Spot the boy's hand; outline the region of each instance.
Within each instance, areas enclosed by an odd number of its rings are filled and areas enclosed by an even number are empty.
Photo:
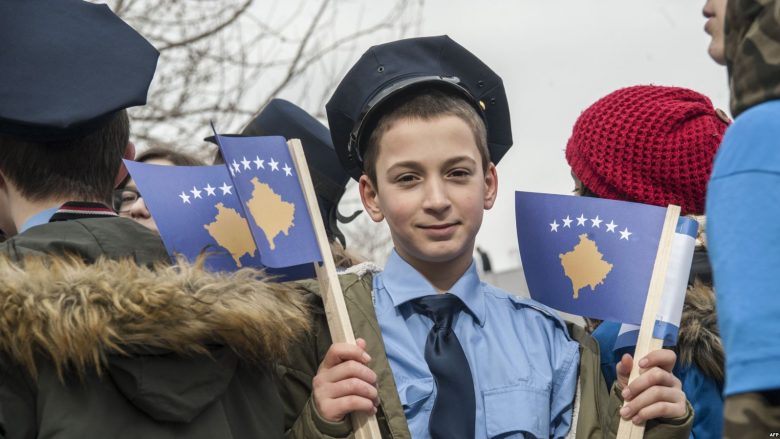
[[[631,384],[626,387],[633,364],[632,356],[626,353],[617,365],[618,384],[625,402],[619,413],[625,419],[631,419],[634,424],[639,424],[648,420],[658,418],[676,418],[686,415],[686,397],[681,388],[681,381],[670,372],[676,361],[676,355],[672,350],[661,349],[650,353],[640,361],[640,375]]]
[[[366,342],[362,339],[357,339],[357,345],[342,343],[333,344],[327,352],[312,382],[313,386],[312,394],[316,410],[323,419],[332,422],[339,422],[348,414],[354,411],[361,411],[375,415],[379,403],[377,390],[375,386],[377,378],[376,374],[366,365],[371,358],[365,351]]]

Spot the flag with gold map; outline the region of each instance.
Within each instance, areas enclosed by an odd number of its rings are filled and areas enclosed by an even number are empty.
[[[126,165],[155,221],[162,239],[170,256],[181,255],[192,261],[205,252],[206,256],[205,264],[208,269],[214,271],[234,271],[243,267],[264,268],[280,280],[291,280],[314,276],[314,271],[310,263],[281,269],[266,268],[251,234],[246,214],[239,200],[227,169],[224,165],[214,166],[164,166],[125,160]]]
[[[641,321],[667,209],[655,206],[603,199],[524,192],[518,191],[516,195],[516,218],[518,239],[523,268],[532,298],[560,311],[598,319],[637,324]]]
[[[250,230],[261,256],[263,264],[270,267],[285,267],[321,260],[314,230],[299,180],[298,173],[284,138],[279,136],[252,137],[215,135],[215,139],[221,150],[241,204],[245,211]]]

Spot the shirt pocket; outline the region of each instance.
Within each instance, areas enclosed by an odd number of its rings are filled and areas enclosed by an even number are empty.
[[[433,392],[434,386],[434,382],[433,377],[429,378],[409,379],[399,383],[397,387],[400,401],[407,416],[413,415],[423,409]]]
[[[548,389],[534,387],[528,383],[521,384],[492,389],[483,391],[487,437],[492,438],[510,439],[529,438],[548,438],[550,422],[550,393]]]

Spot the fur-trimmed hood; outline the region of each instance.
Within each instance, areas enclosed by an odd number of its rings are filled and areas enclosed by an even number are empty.
[[[102,259],[93,264],[86,264],[79,258],[53,257],[25,259],[21,264],[0,256],[0,352],[6,358],[21,365],[35,378],[41,361],[50,362],[61,378],[66,373],[84,374],[95,370],[100,374],[109,364],[109,357],[130,357],[139,352],[165,352],[187,356],[209,355],[214,346],[227,348],[244,361],[266,364],[285,355],[289,343],[308,328],[309,320],[301,296],[292,287],[263,280],[256,270],[246,269],[233,273],[208,273],[198,264],[192,265],[180,260],[177,266],[140,267],[133,262]]]
[[[724,352],[717,325],[717,317],[714,290],[697,279],[688,289],[683,307],[677,346],[678,360],[682,365],[688,365],[695,364],[704,374],[720,383],[724,382]]]

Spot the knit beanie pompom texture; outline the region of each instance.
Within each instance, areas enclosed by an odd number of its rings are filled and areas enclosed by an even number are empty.
[[[599,197],[637,202],[661,206],[675,204],[680,206],[683,214],[703,214],[706,188],[715,155],[729,121],[725,114],[714,108],[709,98],[692,90],[682,88],[649,85],[624,88],[603,97],[584,111],[576,122],[566,148],[566,158],[576,177],[589,189]]]

